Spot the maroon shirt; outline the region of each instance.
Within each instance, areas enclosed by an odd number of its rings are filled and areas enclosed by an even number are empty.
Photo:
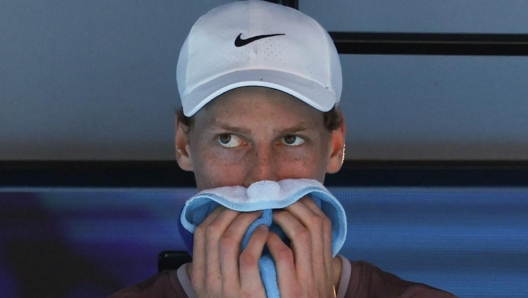
[[[389,298],[393,297],[408,298],[451,298],[456,296],[449,293],[420,283],[416,283],[403,280],[392,274],[383,271],[368,262],[360,261],[355,262],[350,262],[350,280],[344,296],[346,298]],[[176,270],[166,270],[136,285],[122,290],[110,296],[109,298],[189,298],[181,284]]]

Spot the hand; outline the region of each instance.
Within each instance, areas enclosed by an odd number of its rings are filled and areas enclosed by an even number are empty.
[[[257,218],[261,216],[262,212],[237,212],[219,205],[195,230],[194,237],[193,261],[189,268],[190,279],[198,297],[266,297],[259,270],[259,260],[268,235],[268,229],[264,226],[257,228],[251,236],[245,249],[240,251],[241,243],[248,228]]]
[[[332,239],[330,220],[314,202],[311,198],[306,197],[284,209],[274,211],[273,219],[283,230],[291,241],[291,247],[287,246],[275,233],[268,233],[267,245],[275,261],[278,277],[278,283],[281,296],[285,298],[293,297],[297,298],[306,297],[335,297],[334,282],[334,270],[331,247]]]

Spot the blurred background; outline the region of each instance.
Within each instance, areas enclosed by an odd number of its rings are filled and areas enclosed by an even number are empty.
[[[184,249],[176,227],[181,205],[196,192],[186,176],[159,169],[174,168],[174,110],[180,106],[175,77],[175,69],[180,47],[195,20],[210,9],[231,0],[72,1],[0,0],[0,297],[104,297],[117,290],[141,281],[157,273],[157,256],[161,251]],[[405,279],[426,283],[464,297],[525,297],[528,292],[528,79],[528,56],[507,56],[342,54],[344,85],[341,106],[347,122],[347,160],[343,173],[331,182],[331,191],[341,200],[348,215],[348,239],[341,253],[350,259],[366,260]],[[422,1],[337,0],[333,1],[299,0],[299,9],[317,19],[329,32],[406,33],[515,34],[528,35],[528,2],[519,0],[501,1],[438,0]],[[480,176],[456,162],[503,165]],[[358,164],[375,168],[378,179],[370,179],[371,170],[346,171]],[[390,169],[393,164],[409,170],[403,179]],[[102,163],[93,168],[77,162]]]
[[[174,1],[100,0],[43,1],[39,0],[0,0],[0,160],[173,160],[174,108],[180,105],[175,79],[175,69],[180,47],[195,20],[213,7],[231,1],[223,0]],[[422,160],[432,159],[453,160],[528,159],[528,57],[477,56],[371,55],[342,55],[344,86],[341,106],[347,118],[347,159]],[[442,0],[420,1],[339,0],[333,1],[299,0],[299,9],[315,18],[329,31],[439,33],[491,33],[526,34],[528,30],[528,2],[521,0],[498,1]]]
[[[196,190],[186,188],[174,190],[118,190],[44,190],[28,192],[0,193],[0,291],[3,297],[104,297],[117,290],[143,281],[157,272],[157,255],[164,250],[185,250],[177,229],[178,214],[185,202]],[[528,219],[528,188],[386,188],[382,187],[338,188],[329,188],[343,204],[348,217],[348,233],[346,242],[340,253],[353,260],[366,260],[404,279],[425,283],[451,292],[461,297],[525,297],[528,290]]]

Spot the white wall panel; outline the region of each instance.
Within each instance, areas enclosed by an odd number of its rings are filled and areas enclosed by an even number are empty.
[[[216,5],[230,1],[103,0],[73,1],[0,0],[0,160],[29,159],[165,160],[173,158],[174,108],[177,103],[175,67],[180,46],[192,24],[198,17]],[[528,159],[528,58],[478,57],[364,56],[343,56],[345,83],[343,106],[348,120],[348,158],[359,159]],[[528,29],[528,4],[524,1],[328,1],[300,0],[300,9],[314,16],[330,30],[368,31],[526,33]]]

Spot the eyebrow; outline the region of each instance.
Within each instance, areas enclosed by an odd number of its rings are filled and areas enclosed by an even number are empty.
[[[304,131],[310,131],[314,130],[310,122],[309,122],[304,121],[299,123],[294,126],[281,130],[280,133],[285,134],[290,133],[294,133]]]
[[[235,126],[215,120],[214,120],[206,126],[208,130],[213,130],[220,129],[237,133],[244,134],[250,134],[253,132],[249,129]],[[293,126],[278,130],[273,131],[278,134],[288,134],[295,133],[303,131],[310,131],[314,130],[314,129],[309,121],[303,121],[298,123]]]
[[[251,134],[251,131],[252,130],[234,126],[224,123],[219,122],[217,121],[213,121],[206,127],[210,130],[222,129],[223,130],[234,132],[242,134]]]

